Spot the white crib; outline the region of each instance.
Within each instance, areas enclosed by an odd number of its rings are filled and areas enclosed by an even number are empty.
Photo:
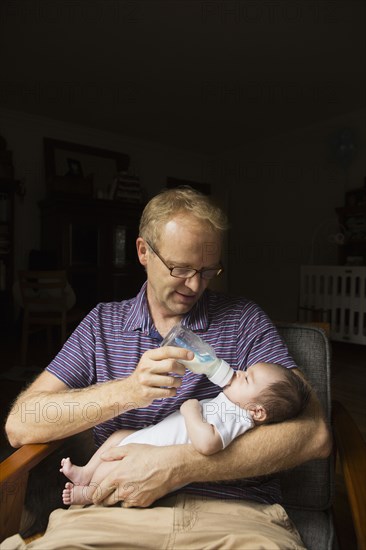
[[[301,266],[301,282],[299,308],[299,320],[304,322],[317,321],[328,322],[330,326],[330,336],[331,340],[362,344],[366,345],[366,267],[360,266]]]

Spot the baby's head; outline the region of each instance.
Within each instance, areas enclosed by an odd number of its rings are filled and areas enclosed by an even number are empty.
[[[266,424],[284,421],[296,417],[305,409],[310,397],[311,390],[310,387],[302,377],[296,374],[290,369],[276,365],[277,368],[281,370],[281,374],[278,381],[270,383],[267,388],[262,391],[258,396],[258,402],[263,405],[266,412],[266,417],[264,421]]]
[[[237,371],[230,384],[224,388],[224,392],[230,400],[239,404],[239,406],[249,411],[255,423],[260,424],[266,424],[284,421],[296,417],[304,410],[310,398],[311,388],[302,377],[296,374],[290,369],[275,364],[265,363],[258,363],[243,371]]]

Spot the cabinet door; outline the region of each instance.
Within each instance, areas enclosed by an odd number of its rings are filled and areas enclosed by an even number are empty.
[[[118,301],[134,297],[138,292],[145,279],[145,273],[138,261],[135,242],[137,237],[139,217],[118,210],[109,212],[109,216],[101,215],[73,218],[69,227],[69,258],[68,267],[72,285],[76,294],[78,304],[85,309],[89,310],[100,302]]]
[[[112,241],[113,245],[111,259],[110,269],[108,276],[110,283],[110,300],[117,301],[133,297],[137,294],[145,279],[145,273],[143,268],[139,263],[137,256],[135,241],[136,241],[138,228],[135,220],[126,219],[126,224],[116,223],[112,225]]]
[[[137,237],[141,208],[112,201],[94,200],[77,201],[73,200],[50,199],[41,203],[42,221],[42,242],[45,249],[57,251],[59,267],[67,269],[69,280],[75,292],[78,306],[88,311],[100,302],[117,301],[135,296],[140,288],[145,278],[145,272],[138,262],[135,243]]]

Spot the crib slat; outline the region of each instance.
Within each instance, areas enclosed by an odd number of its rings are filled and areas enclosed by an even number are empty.
[[[321,321],[330,323],[330,336],[332,340],[356,343],[366,345],[366,266],[301,266],[300,296],[299,307],[299,321]]]

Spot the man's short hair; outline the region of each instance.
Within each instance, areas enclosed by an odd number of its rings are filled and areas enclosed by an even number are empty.
[[[181,186],[176,188],[164,190],[150,200],[143,211],[140,222],[139,235],[153,244],[158,244],[159,235],[162,225],[166,223],[176,215],[182,213],[188,213],[205,223],[213,230],[222,235],[228,228],[228,222],[225,214],[209,197],[198,191],[188,186]]]

